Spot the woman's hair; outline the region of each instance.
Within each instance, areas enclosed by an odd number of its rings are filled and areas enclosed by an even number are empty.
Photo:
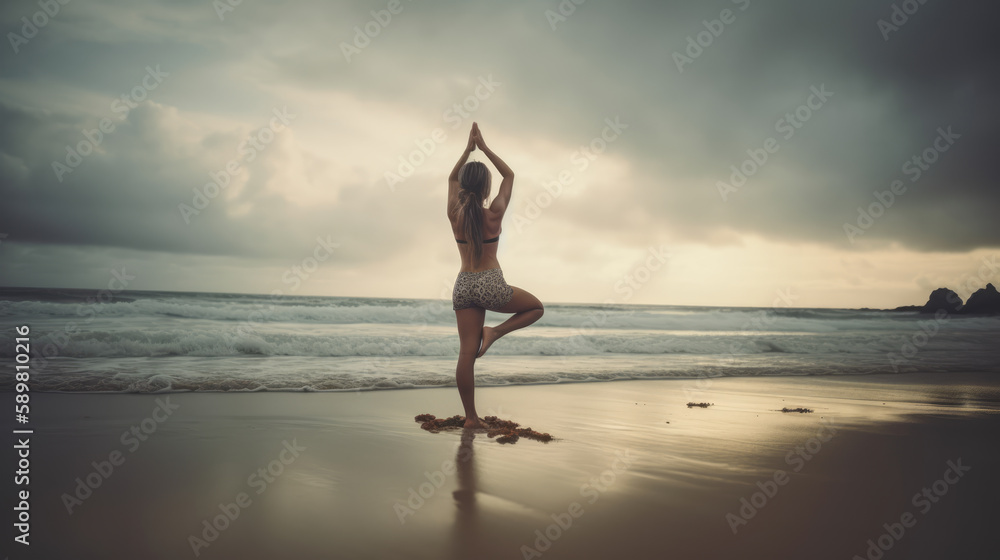
[[[459,177],[460,186],[459,197],[459,204],[463,220],[465,240],[472,245],[475,263],[482,257],[483,247],[484,202],[490,194],[491,175],[486,165],[478,161],[471,161],[464,164],[460,170]]]

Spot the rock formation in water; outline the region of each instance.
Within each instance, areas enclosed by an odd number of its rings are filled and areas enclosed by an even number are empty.
[[[950,315],[1000,315],[1000,293],[993,284],[989,283],[985,287],[974,292],[964,304],[957,293],[947,288],[938,288],[931,293],[927,302],[922,306],[903,306],[895,308],[891,311],[917,311],[922,314],[935,314],[942,310]]]
[[[963,305],[961,298],[953,291],[947,288],[938,288],[931,293],[927,302],[924,306],[920,308],[920,313],[931,314],[937,313],[939,310],[943,310],[950,314],[957,312],[962,309]]]
[[[965,305],[960,312],[964,314],[996,314],[1000,313],[1000,294],[991,282],[985,288],[978,290],[970,296]]]

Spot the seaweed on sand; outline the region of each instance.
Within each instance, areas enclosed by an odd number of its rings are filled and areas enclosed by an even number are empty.
[[[489,438],[496,438],[497,442],[502,444],[515,443],[522,437],[548,443],[554,438],[549,434],[536,431],[529,427],[523,428],[517,423],[510,420],[499,419],[495,416],[485,416],[481,420],[486,427],[486,433]],[[462,429],[465,421],[465,417],[458,415],[447,418],[438,418],[431,414],[421,414],[415,417],[415,421],[419,423],[421,428],[430,432],[435,433],[445,430]]]

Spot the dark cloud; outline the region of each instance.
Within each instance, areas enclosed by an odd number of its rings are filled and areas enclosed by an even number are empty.
[[[726,242],[741,234],[757,234],[778,241],[811,241],[850,248],[842,227],[902,174],[903,162],[932,145],[938,127],[952,126],[962,137],[858,239],[875,246],[892,243],[919,250],[961,251],[1000,245],[999,196],[994,177],[1000,38],[993,30],[1000,8],[988,2],[930,0],[886,41],[876,22],[890,17],[893,1],[688,2],[586,2],[553,30],[544,11],[557,9],[557,2],[403,2],[403,11],[348,64],[340,49],[371,18],[372,3],[243,3],[220,22],[209,2],[72,3],[16,55],[7,50],[0,61],[0,171],[3,175],[0,230],[27,242],[87,245],[194,254],[276,257],[329,232],[349,242],[342,258],[351,262],[379,261],[441,235],[440,184],[452,157],[439,155],[400,191],[387,193],[382,168],[413,140],[382,120],[386,105],[439,125],[441,112],[466,96],[478,76],[492,76],[504,85],[474,116],[504,138],[524,138],[524,146],[503,146],[507,153],[531,156],[526,147],[537,140],[567,149],[564,161],[536,161],[537,174],[519,176],[520,194],[539,189],[538,178],[570,166],[569,153],[599,134],[605,118],[618,116],[630,126],[604,157],[628,163],[629,185],[597,185],[590,196],[565,197],[544,215],[570,229],[597,228],[623,240],[666,233],[675,239]],[[182,222],[176,207],[229,158],[242,137],[289,91],[305,95],[340,94],[364,101],[387,151],[355,163],[284,136],[246,168],[246,186],[236,195],[218,199],[189,225]],[[172,73],[167,84],[117,124],[118,129],[61,184],[50,164],[109,112],[107,102],[137,84],[143,67],[157,62]],[[777,120],[807,101],[811,86],[824,85],[835,94],[746,184],[724,202],[715,185],[775,132]],[[355,165],[358,172],[329,186],[337,198],[309,206],[289,200],[275,184],[291,160],[303,167],[292,179],[319,184]],[[724,9],[732,9],[737,19],[681,72],[672,57]],[[331,145],[353,143],[346,123],[333,118],[328,133]],[[7,4],[0,12],[5,28],[13,29],[27,7]],[[298,107],[303,122],[326,118],[317,107]]]

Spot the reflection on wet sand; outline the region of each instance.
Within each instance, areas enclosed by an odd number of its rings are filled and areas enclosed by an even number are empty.
[[[475,466],[473,441],[476,435],[476,431],[467,429],[463,431],[455,462],[458,487],[453,493],[456,504],[456,516],[454,528],[453,551],[452,557],[456,560],[465,560],[479,557],[487,551],[479,523],[479,512],[476,501],[477,497],[477,475]]]

